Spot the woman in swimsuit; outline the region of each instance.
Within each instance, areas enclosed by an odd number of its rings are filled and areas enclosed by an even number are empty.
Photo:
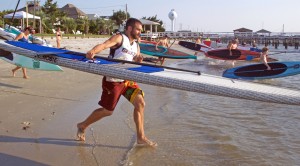
[[[24,30],[24,32],[21,32],[15,39],[15,41],[26,42],[30,41],[29,40],[29,36],[33,31],[34,30],[30,27],[26,27]],[[23,77],[24,79],[28,79],[26,68],[20,67],[22,66],[18,66],[12,70],[13,76],[14,78],[15,76],[16,73],[15,73],[18,69],[22,68],[23,73]]]
[[[56,32],[56,36],[57,48],[60,48],[61,38],[62,40],[62,34],[60,30],[60,27],[58,27]]]

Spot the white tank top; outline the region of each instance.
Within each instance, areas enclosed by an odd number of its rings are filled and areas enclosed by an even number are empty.
[[[122,60],[131,61],[133,60],[133,57],[137,55],[138,46],[136,42],[134,40],[132,44],[131,44],[128,37],[126,35],[122,34],[122,44],[120,47],[116,48],[110,50],[110,54],[109,57],[114,59],[118,59]],[[111,82],[122,82],[125,80],[115,78],[107,77],[106,76],[106,81]]]

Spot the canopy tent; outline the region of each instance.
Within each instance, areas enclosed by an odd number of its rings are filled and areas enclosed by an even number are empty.
[[[23,30],[24,28],[24,19],[36,19],[40,20],[40,28],[39,26],[40,31],[38,32],[41,32],[41,18],[38,16],[33,15],[29,13],[23,11],[19,11],[15,13],[15,16],[14,13],[12,13],[4,15],[4,18],[12,18],[14,14],[14,18],[16,19],[20,19],[22,20],[21,22],[21,26]]]
[[[160,23],[152,21],[145,19],[140,19],[140,20],[142,23],[144,27],[145,30],[145,25],[150,25],[150,32],[152,32],[152,25],[155,25],[155,32],[157,32],[157,26],[161,24]]]

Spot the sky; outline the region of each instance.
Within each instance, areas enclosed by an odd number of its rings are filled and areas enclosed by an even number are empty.
[[[254,32],[263,29],[273,32],[300,32],[300,7],[300,0],[208,0],[174,0],[170,1],[164,0],[59,0],[55,1],[60,8],[69,3],[74,5],[87,14],[95,14],[107,16],[112,15],[113,11],[125,10],[127,4],[127,10],[131,17],[139,18],[146,17],[151,17],[156,15],[158,19],[163,21],[165,29],[170,32],[171,28],[171,21],[168,16],[169,12],[174,9],[178,16],[175,21],[175,31],[182,30],[190,30],[194,32],[233,32],[233,30],[240,28],[245,28],[253,30]],[[0,0],[0,11],[11,9],[15,9],[18,0]],[[20,8],[24,7],[27,0],[21,0],[19,7]],[[42,6],[45,4],[45,0],[40,0]]]

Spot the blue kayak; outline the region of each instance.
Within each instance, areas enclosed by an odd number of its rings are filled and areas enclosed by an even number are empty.
[[[197,57],[193,55],[188,54],[180,51],[168,48],[162,47],[163,46],[158,46],[156,50],[156,46],[153,44],[139,43],[141,53],[149,55],[154,56],[165,58],[176,59],[197,59]]]
[[[238,79],[248,79],[252,80],[263,79],[269,79],[282,77],[291,76],[293,75],[300,74],[300,61],[289,61],[287,62],[276,62],[268,63],[268,64],[271,68],[271,70],[267,70],[267,67],[262,63],[236,67],[235,68],[227,69],[227,70],[223,72],[223,77]]]

